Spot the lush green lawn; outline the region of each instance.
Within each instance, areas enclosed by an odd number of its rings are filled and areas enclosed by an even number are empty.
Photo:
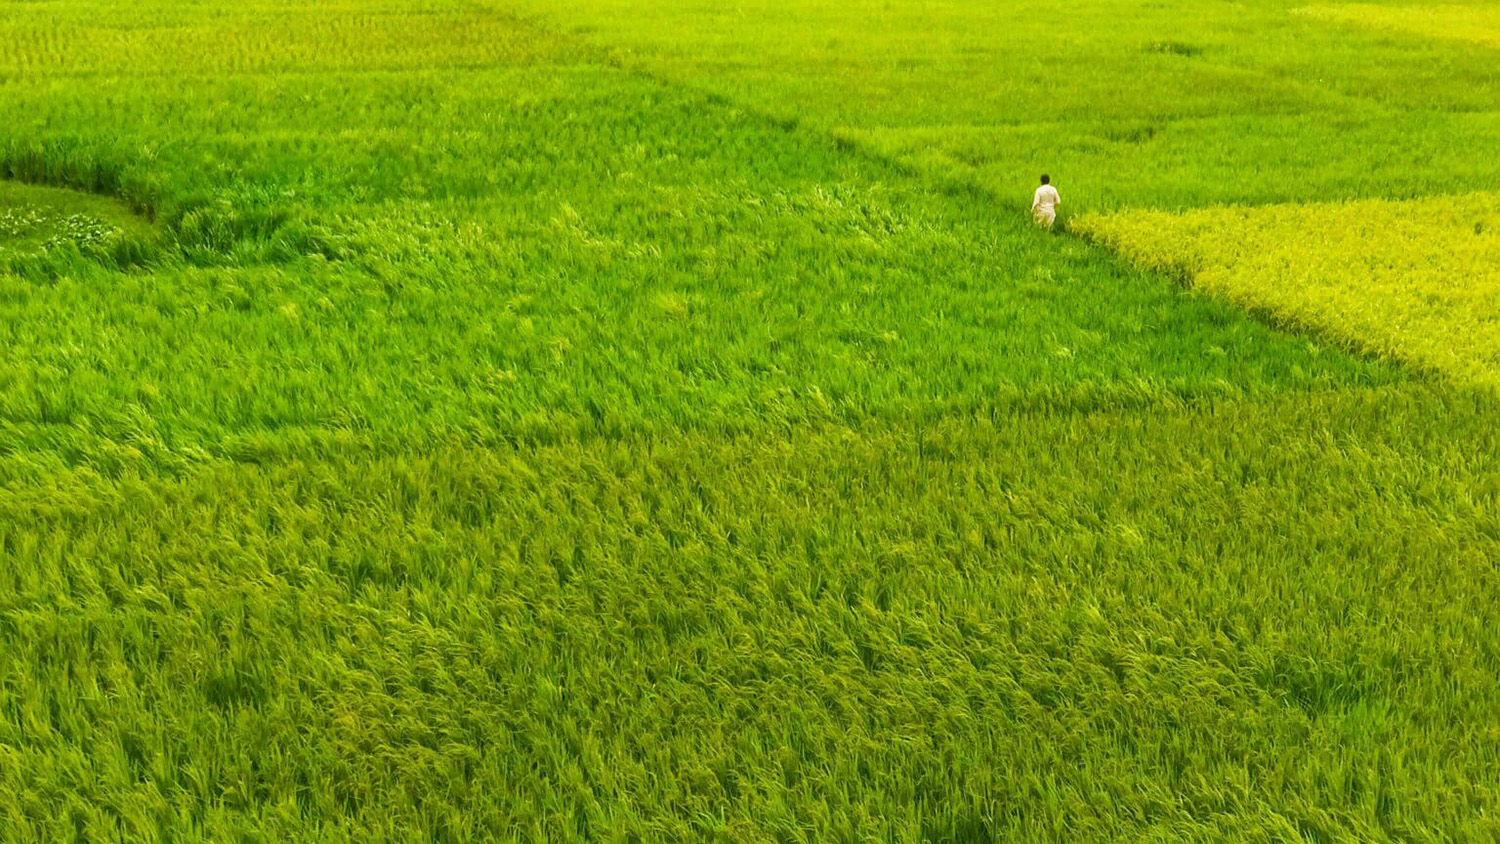
[[[333,5],[59,2],[0,5],[0,175],[119,199],[8,185],[0,201],[30,209],[107,202],[109,218],[139,234],[126,248],[40,248],[0,274],[0,841],[1492,841],[1500,809],[1500,497],[1498,396],[1358,352],[1359,336],[1294,334],[1068,235],[1036,232],[1018,212],[1039,164],[1059,171],[1080,208],[1299,199],[1288,180],[1245,163],[1301,161],[1310,186],[1344,197],[1437,193],[1447,173],[1500,187],[1482,146],[1495,110],[1481,43],[1399,37],[1266,3],[1200,17],[1183,6],[927,4],[907,7],[583,3],[548,7],[358,0]],[[1120,127],[1168,124],[1124,158],[1057,124]],[[1455,141],[1415,168],[1382,155],[1406,125]],[[1079,75],[1025,74],[1016,48],[1052,38]],[[993,163],[937,160],[968,128],[992,129]]]

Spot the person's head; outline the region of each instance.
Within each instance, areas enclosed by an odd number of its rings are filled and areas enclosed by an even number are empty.
[[[1050,184],[1050,176],[1047,174],[1042,174],[1040,180],[1042,185],[1046,185]]]

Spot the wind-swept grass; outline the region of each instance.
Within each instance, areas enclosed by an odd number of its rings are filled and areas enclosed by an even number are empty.
[[[1181,297],[1174,284],[1081,244],[1040,238],[1002,209],[960,203],[911,176],[847,154],[832,140],[789,132],[731,107],[605,66],[467,71],[451,79],[381,77],[350,95],[325,94],[326,76],[236,84],[197,82],[154,94],[186,112],[224,96],[245,110],[234,133],[194,136],[193,155],[237,162],[242,175],[212,189],[182,151],[163,149],[133,172],[201,199],[162,192],[165,224],[175,257],[148,276],[85,271],[48,285],[9,279],[14,318],[0,328],[10,352],[0,405],[17,441],[88,457],[125,440],[163,460],[187,446],[222,455],[286,454],[328,440],[387,448],[460,438],[477,442],[674,430],[752,431],[810,420],[919,419],[998,406],[1101,408],[1403,380],[1404,373],[1265,328],[1222,303]],[[295,109],[309,126],[287,141],[282,115]],[[66,367],[46,365],[59,347],[77,350]]]
[[[1483,154],[1500,134],[1500,64],[1493,50],[1460,40],[1493,29],[1493,4],[1446,4],[1440,7],[1353,4],[1310,15],[1301,0],[1271,0],[1217,5],[1178,0],[1144,5],[1126,0],[906,3],[877,0],[750,0],[728,4],[673,0],[642,5],[631,0],[518,1],[552,26],[575,32],[653,74],[730,98],[770,114],[840,135],[941,179],[982,186],[1020,214],[1040,173],[1051,173],[1074,211],[1145,207],[1173,210],[1196,206],[1415,196],[1500,189],[1500,157]],[[1407,35],[1340,22],[1360,15],[1372,21],[1407,21]],[[1433,38],[1434,30],[1465,35]]]
[[[0,269],[0,841],[911,841],[1486,841],[1499,806],[1497,518],[1496,397],[1270,325],[1079,239],[1039,232],[984,187],[1004,172],[977,160],[949,173],[888,159],[865,138],[989,125],[1004,104],[1005,130],[1101,163],[1128,145],[1168,144],[1166,204],[1226,196],[1287,198],[1269,173],[1220,179],[1242,163],[1348,131],[1349,146],[1309,179],[1335,192],[1431,190],[1435,175],[1379,163],[1357,140],[1381,141],[1421,93],[1431,132],[1486,130],[1484,64],[1443,47],[1395,46],[1360,67],[1339,63],[1380,39],[1266,4],[1200,18],[1132,3],[846,7],[815,0],[729,12],[690,4],[553,6],[540,27],[509,5],[358,0],[333,4],[57,1],[0,7],[0,175],[121,198],[161,233],[148,262],[114,262],[81,251],[30,272]],[[1044,32],[1091,69],[1077,77],[1018,75],[1007,50]],[[1058,133],[1032,115],[1049,111],[1079,126],[1092,109],[1116,148]],[[1451,144],[1442,153],[1482,182],[1494,162]],[[1355,104],[1316,126],[1316,109]]]
[[[0,816],[12,840],[107,839],[812,841],[1164,840],[1485,840],[1500,762],[1493,678],[1500,550],[1492,395],[1388,388],[1185,410],[954,418],[929,426],[817,427],[731,438],[707,435],[248,464],[216,461],[174,478],[73,470],[17,485],[28,470],[6,459],[0,505],[0,615],[8,646],[1,661]]]

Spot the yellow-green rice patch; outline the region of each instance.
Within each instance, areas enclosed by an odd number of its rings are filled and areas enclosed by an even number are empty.
[[[1488,192],[1402,201],[1381,200],[1258,207],[1220,207],[1180,213],[1126,212],[1081,217],[1072,226],[1147,266],[1187,273],[1194,285],[1252,307],[1263,308],[1361,346],[1450,374],[1468,382],[1500,387],[1500,194]]]
[[[1455,40],[1500,48],[1500,9],[1492,5],[1451,5],[1387,6],[1364,3],[1311,6],[1298,11],[1319,19],[1414,35],[1426,38]]]

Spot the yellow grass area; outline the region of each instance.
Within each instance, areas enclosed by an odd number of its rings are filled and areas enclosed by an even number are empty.
[[[1319,5],[1302,8],[1299,12],[1324,20],[1404,33],[1428,38],[1466,41],[1500,49],[1500,5],[1429,5],[1389,6],[1365,3],[1348,3],[1332,5]]]
[[[1364,347],[1449,374],[1464,381],[1500,387],[1500,193],[1490,192],[1402,201],[1366,200],[1334,203],[1213,208],[1183,212],[1130,211],[1080,217],[1069,225],[1145,266],[1187,273],[1195,286],[1225,296],[1245,306],[1262,308]]]

